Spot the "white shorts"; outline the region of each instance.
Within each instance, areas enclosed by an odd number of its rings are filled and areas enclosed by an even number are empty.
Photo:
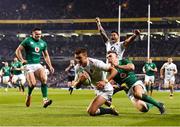
[[[44,67],[40,64],[28,64],[24,66],[25,70],[25,73],[34,72],[38,70],[39,69],[43,68]]]
[[[152,76],[145,75],[145,82],[150,82],[154,83],[155,78],[156,77]]]
[[[170,84],[175,84],[175,77],[174,76],[170,78],[164,78],[164,87],[167,88],[168,88]]]
[[[135,86],[139,85],[143,88],[144,92],[145,93],[146,93],[146,89],[145,86],[141,80],[139,80],[135,82],[129,90],[127,94],[128,98],[131,100],[133,100],[135,98],[133,94],[134,93],[133,88]]]
[[[8,76],[3,76],[3,79],[2,77],[3,84],[8,84],[10,79],[10,77]]]
[[[18,81],[16,80],[21,80],[21,82],[23,85],[26,81],[25,75],[24,74],[20,74],[18,75],[13,75],[12,80],[13,83],[16,83]]]
[[[108,100],[112,97],[113,93],[113,89],[112,85],[108,82],[105,86],[103,90],[99,90],[95,89],[95,92],[97,96],[101,96],[107,100]]]

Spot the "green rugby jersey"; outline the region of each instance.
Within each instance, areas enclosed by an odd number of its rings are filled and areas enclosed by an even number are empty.
[[[154,76],[155,74],[155,72],[149,69],[152,69],[150,68],[155,69],[156,67],[157,66],[153,63],[148,63],[146,62],[144,66],[145,72],[146,70],[146,75],[150,76]]]
[[[25,48],[26,58],[28,64],[33,64],[40,63],[40,61],[42,54],[43,51],[47,50],[47,43],[41,39],[38,41],[35,40],[31,37],[29,37],[27,38],[21,42],[21,45]]]
[[[125,82],[126,86],[126,87],[131,88],[131,87],[137,80],[137,78],[134,72],[133,71],[129,71],[117,68],[118,74],[117,72],[116,76],[112,79],[120,85],[124,84]],[[131,63],[133,62],[128,59],[121,59],[123,60],[119,60],[119,65],[126,65],[130,63]]]
[[[12,62],[11,64],[12,72],[15,76],[16,75],[22,74],[22,71],[20,70],[16,70],[13,68],[21,68],[23,66],[21,62],[19,61],[15,62]]]
[[[9,66],[5,66],[1,68],[2,72],[3,72],[3,76],[10,76],[11,72],[10,71],[10,67]]]

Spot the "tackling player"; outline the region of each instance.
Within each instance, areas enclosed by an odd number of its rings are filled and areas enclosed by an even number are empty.
[[[137,78],[134,72],[133,72],[135,68],[134,64],[128,59],[124,59],[120,60],[118,59],[118,55],[115,53],[117,52],[109,51],[107,56],[108,60],[111,65],[112,66],[116,68],[118,72],[114,78],[112,79],[119,84],[125,84],[126,86],[126,90],[127,95],[133,104],[139,111],[144,112],[148,112],[149,110],[152,106],[156,106],[159,110],[162,115],[165,111],[164,104],[156,101],[152,98],[150,96],[146,95],[146,90],[144,85],[142,81],[141,80],[137,80]]]

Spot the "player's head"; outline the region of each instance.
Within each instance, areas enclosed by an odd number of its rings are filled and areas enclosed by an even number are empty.
[[[73,65],[75,64],[75,61],[74,60],[70,60],[70,64]]]
[[[32,36],[36,41],[37,39],[37,41],[41,39],[42,35],[42,30],[39,28],[34,28],[32,31]]]
[[[13,61],[14,59],[14,62],[16,62],[18,61],[17,57],[14,57]]]
[[[147,62],[150,63],[152,63],[152,59],[151,58],[147,58]]]
[[[112,31],[111,34],[110,38],[112,42],[116,43],[116,41],[117,43],[119,39],[119,35],[118,32],[114,31]]]
[[[108,51],[107,56],[108,61],[109,63],[113,63],[113,62],[118,60],[118,56],[116,52],[114,51]]]
[[[82,66],[86,66],[87,64],[88,59],[87,50],[83,48],[78,48],[80,49],[76,49],[74,56],[75,54],[75,58],[76,62]]]
[[[173,60],[170,56],[168,59],[168,63],[170,64],[174,61]]]
[[[8,66],[8,62],[4,62],[4,65],[7,66]]]

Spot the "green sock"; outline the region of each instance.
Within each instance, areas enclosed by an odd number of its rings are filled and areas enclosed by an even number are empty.
[[[41,90],[43,98],[47,98],[47,85],[45,84],[41,84]]]
[[[143,94],[141,100],[142,100],[151,104],[152,104],[157,107],[160,108],[159,102],[155,101],[154,99],[149,96],[145,94]]]
[[[148,110],[152,108],[153,106],[154,105],[146,102],[145,102],[147,106]]]
[[[28,96],[30,96],[31,95],[34,88],[34,86],[30,87],[29,85],[28,87]]]

